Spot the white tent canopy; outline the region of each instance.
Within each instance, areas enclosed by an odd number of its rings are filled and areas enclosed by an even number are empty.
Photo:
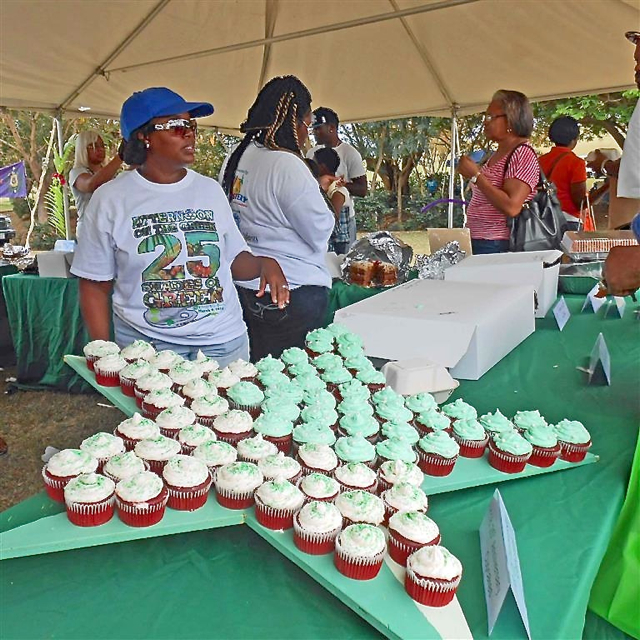
[[[296,74],[310,87],[315,105],[332,106],[344,121],[360,121],[419,115],[450,115],[453,107],[463,114],[483,109],[496,88],[519,89],[535,100],[632,88],[633,49],[623,36],[624,31],[640,28],[640,2],[634,0],[108,0],[0,0],[0,107],[60,111],[70,118],[88,106],[90,115],[118,116],[121,104],[132,92],[149,86],[169,86],[191,100],[208,100],[217,110],[205,123],[236,131],[261,86],[273,75]]]

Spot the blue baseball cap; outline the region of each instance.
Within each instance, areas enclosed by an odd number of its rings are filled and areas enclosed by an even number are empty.
[[[131,133],[154,118],[173,115],[188,112],[192,118],[210,116],[214,111],[213,105],[205,102],[187,102],[177,93],[165,87],[152,87],[135,93],[128,98],[123,104],[120,117],[120,126],[122,135],[125,140],[129,140]]]

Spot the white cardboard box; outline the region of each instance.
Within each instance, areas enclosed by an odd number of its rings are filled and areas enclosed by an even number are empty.
[[[363,337],[365,351],[368,356],[394,360],[425,358],[449,368],[452,376],[464,379],[478,379],[532,333],[535,328],[533,290],[532,286],[510,286],[427,280],[414,280],[337,311],[335,319]]]
[[[512,285],[530,284],[536,292],[537,305],[535,316],[541,318],[545,316],[554,303],[557,297],[559,262],[562,252],[555,250],[542,251],[476,255],[466,258],[456,265],[445,270],[445,281],[489,283]],[[548,267],[544,266],[553,263],[558,263]]]
[[[66,251],[54,251],[41,252],[37,254],[38,271],[40,276],[45,277],[53,277],[70,278],[75,277],[69,272],[73,261],[74,252]]]

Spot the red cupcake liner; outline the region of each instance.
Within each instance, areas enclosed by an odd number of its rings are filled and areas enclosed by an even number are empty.
[[[102,386],[111,387],[116,387],[120,386],[119,372],[105,372],[99,371],[94,368],[97,383]]]
[[[339,485],[340,493],[347,491],[360,490],[368,492],[374,495],[379,495],[380,490],[379,482],[377,478],[372,484],[367,487],[362,487],[352,486],[342,482],[336,478],[335,478]]]
[[[458,456],[451,458],[445,458],[437,454],[424,452],[422,449],[418,448],[418,453],[419,457],[418,464],[419,468],[426,474],[432,476],[443,477],[449,475],[453,470]]]
[[[70,522],[76,526],[85,527],[99,526],[106,523],[113,517],[115,510],[115,498],[113,492],[110,496],[101,501],[94,503],[66,502],[66,508],[67,516]]]
[[[438,430],[426,426],[420,423],[414,419],[411,423],[418,431],[422,436],[427,435]],[[439,430],[445,432],[452,437],[453,433],[453,429],[450,425],[449,427]]]
[[[308,466],[301,460],[299,454],[296,458],[300,464],[303,476],[309,475],[313,473],[318,473],[329,477],[333,477],[333,472],[336,468],[329,470],[325,469],[321,469]]]
[[[540,447],[533,445],[533,450],[531,456],[527,462],[528,464],[539,467],[546,468],[552,466],[561,454],[561,447],[559,444],[552,448]]]
[[[120,376],[119,381],[121,390],[124,395],[128,397],[135,397],[135,380],[127,378]]]
[[[136,444],[141,440],[137,439],[133,439],[126,436],[119,432],[118,427],[113,431],[114,435],[122,439],[125,446],[126,451],[133,451]]]
[[[216,497],[219,504],[224,507],[230,509],[239,510],[248,508],[254,505],[255,503],[254,495],[255,491],[245,492],[236,492],[229,490],[219,489],[216,483]]]
[[[144,399],[148,393],[148,391],[144,391],[139,389],[137,385],[138,384],[134,384],[134,396],[136,400],[136,403],[139,408],[141,408]]]
[[[94,366],[95,362],[100,358],[97,356],[86,356],[85,358],[88,370],[96,372],[95,371]]]
[[[383,389],[385,387],[385,383],[370,383],[366,385],[372,394]]]
[[[155,420],[157,417],[165,408],[160,407],[150,404],[143,400],[141,407],[143,416],[152,420]]]
[[[278,451],[282,452],[289,457],[292,449],[293,438],[291,433],[287,435],[278,437],[266,435],[263,434],[263,439],[275,445],[278,449]]]
[[[149,470],[154,473],[162,477],[162,473],[165,466],[168,460],[153,460],[143,459],[149,466]]]
[[[254,420],[262,413],[261,404],[255,405],[246,405],[240,404],[234,401],[229,399],[229,402],[231,409],[241,410],[247,412],[251,415]]]
[[[453,437],[460,447],[460,451],[459,455],[466,458],[479,458],[483,456],[488,442],[488,435],[482,440],[474,440],[461,438],[453,431]]]
[[[162,427],[158,425],[161,435],[176,440],[178,439],[178,435],[181,429],[182,428],[172,428]]]
[[[179,487],[167,483],[168,494],[169,494],[167,506],[175,510],[188,511],[194,511],[204,506],[208,497],[208,493],[212,483],[211,476],[206,481],[194,487]]]
[[[268,506],[256,494],[255,499],[255,513],[257,521],[266,528],[273,530],[287,530],[293,528],[294,524],[294,516],[297,510],[278,509]]]
[[[120,499],[116,494],[116,506],[120,520],[126,525],[134,527],[144,527],[151,526],[160,522],[164,515],[168,498],[168,491],[166,487],[163,487],[161,492],[157,496],[142,503],[134,503]]]
[[[331,553],[335,550],[335,540],[341,530],[341,526],[331,531],[322,533],[306,531],[300,526],[297,513],[293,520],[294,530],[294,536],[293,538],[295,546],[303,552],[310,555],[323,555]]]
[[[377,576],[382,566],[385,554],[385,550],[378,554],[371,557],[351,556],[343,551],[339,545],[339,538],[336,537],[334,559],[334,564],[338,571],[349,578],[357,580],[371,580]]]
[[[45,465],[42,469],[42,474],[48,496],[55,501],[60,502],[64,502],[64,488],[68,482],[76,476],[61,477],[50,474]]]
[[[108,478],[115,482],[116,484],[124,478],[122,478],[118,477],[106,471],[103,471],[103,475]],[[143,460],[144,470],[147,471],[149,470],[149,465],[147,461]]]
[[[577,444],[558,440],[561,447],[560,459],[570,462],[580,462],[585,458],[589,448],[592,446],[592,442]]]
[[[426,606],[437,607],[443,607],[450,603],[453,599],[460,581],[460,576],[451,581],[423,578],[418,577],[408,566],[405,576],[405,588],[409,596],[415,601]]]
[[[213,428],[214,433],[215,433],[218,440],[226,443],[230,444],[235,447],[240,441],[253,436],[254,434],[253,429],[246,432],[238,433],[234,433],[222,432],[215,428]],[[207,426],[214,427],[212,425],[207,425],[205,423],[201,423]]]
[[[531,454],[521,455],[510,454],[502,451],[499,451],[491,439],[489,442],[489,455],[488,460],[490,465],[501,472],[508,473],[519,473],[523,471]]]
[[[407,560],[410,555],[422,547],[434,545],[438,545],[442,539],[439,533],[436,538],[429,542],[425,543],[421,543],[410,541],[393,530],[389,530],[388,549],[390,557],[397,563],[406,567]]]

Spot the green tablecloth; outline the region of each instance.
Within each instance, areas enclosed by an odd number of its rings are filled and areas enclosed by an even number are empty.
[[[478,381],[463,381],[455,397],[463,397],[483,413],[498,407],[509,416],[519,409],[538,408],[552,423],[568,416],[583,421],[593,434],[594,452],[602,457],[598,463],[571,470],[506,482],[499,486],[515,528],[533,639],[580,638],[591,588],[623,502],[638,434],[640,371],[640,326],[629,307],[623,320],[579,313],[580,296],[568,300],[573,316],[561,334],[552,319],[537,320],[536,333]],[[71,638],[192,638],[207,637],[268,638],[373,637],[377,633],[247,529],[240,528],[188,534],[2,562],[2,580],[3,638],[38,638],[44,636]],[[444,544],[463,560],[464,576],[458,595],[475,638],[487,638],[487,623],[480,566],[478,529],[496,486],[486,486],[432,497],[429,513],[440,526]],[[585,365],[598,332],[603,333],[611,351],[613,386],[585,386],[585,374],[576,368]],[[9,528],[38,517],[46,498],[38,496],[0,515],[0,527]],[[526,637],[509,602],[491,637],[495,640]],[[599,618],[590,617],[584,638],[622,637]]]
[[[76,392],[90,390],[89,385],[63,363],[62,357],[67,353],[80,354],[88,338],[79,310],[78,280],[74,278],[47,278],[34,275],[15,274],[4,277],[2,282],[10,327],[17,359],[17,376],[19,385],[24,388],[37,389],[55,388]]]

